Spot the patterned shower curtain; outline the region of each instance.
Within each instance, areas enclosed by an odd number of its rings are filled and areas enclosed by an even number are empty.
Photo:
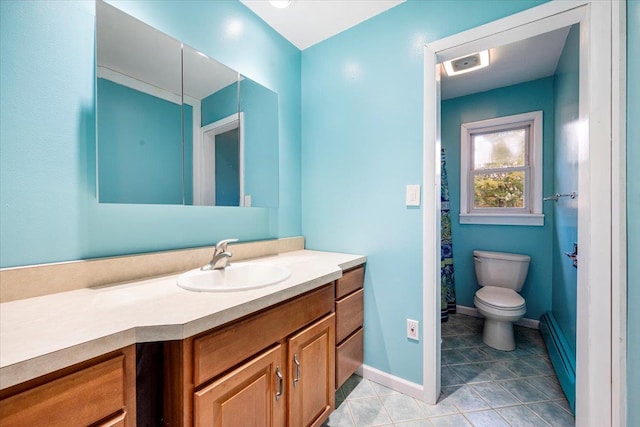
[[[441,148],[441,322],[447,322],[449,313],[456,313],[455,283],[454,278],[453,253],[452,245],[451,222],[449,203],[448,181],[446,169],[445,149]]]

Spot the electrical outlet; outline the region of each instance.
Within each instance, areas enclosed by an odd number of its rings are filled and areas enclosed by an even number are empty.
[[[407,319],[407,338],[418,341],[419,339],[419,322],[415,320]]]

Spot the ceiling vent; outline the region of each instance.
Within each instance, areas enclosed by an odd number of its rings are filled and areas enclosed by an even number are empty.
[[[470,72],[485,67],[489,65],[489,54],[488,50],[475,53],[448,61],[443,63],[446,73],[449,76]]]

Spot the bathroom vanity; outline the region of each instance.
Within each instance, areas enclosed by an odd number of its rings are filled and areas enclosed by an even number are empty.
[[[335,407],[335,389],[362,364],[362,284],[365,257],[303,250],[257,260],[285,266],[291,270],[291,277],[279,284],[259,289],[226,293],[203,293],[184,290],[176,286],[176,275],[98,289],[85,289],[2,304],[2,365],[0,369],[0,421],[3,426],[22,425],[59,425],[124,426],[147,425],[185,426],[261,425],[276,426],[320,426]]]

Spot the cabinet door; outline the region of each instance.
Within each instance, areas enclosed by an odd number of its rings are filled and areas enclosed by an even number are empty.
[[[199,391],[195,392],[194,401],[194,422],[196,427],[277,427],[284,426],[285,396],[284,372],[281,366],[283,346],[278,345],[253,359]]]
[[[290,400],[288,418],[290,426],[306,427],[311,426],[319,426],[327,419],[335,404],[335,315],[331,314],[300,332],[291,338],[288,343],[289,385],[289,396]]]

